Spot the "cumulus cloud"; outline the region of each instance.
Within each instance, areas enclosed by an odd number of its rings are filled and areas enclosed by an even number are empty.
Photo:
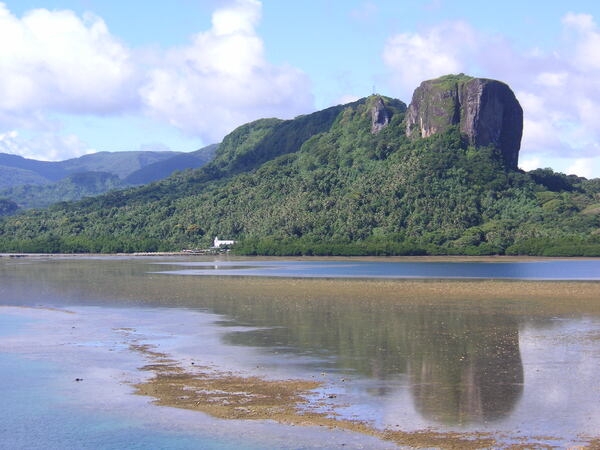
[[[520,168],[523,170],[527,171],[534,170],[541,167],[544,167],[540,158],[534,158],[536,157],[532,158],[528,158],[524,159],[522,158],[519,164]]]
[[[593,176],[594,162],[593,158],[582,158],[574,160],[566,169],[565,172],[567,174],[576,174],[584,177],[589,178]]]
[[[526,120],[533,126],[525,127],[522,147],[526,152],[545,154],[551,157],[576,158],[576,163],[564,168],[565,172],[589,175],[582,161],[587,161],[587,167],[600,163],[600,124],[597,119],[600,112],[600,87],[597,82],[600,74],[600,31],[591,15],[568,13],[562,21],[564,39],[559,50],[546,54],[538,54],[528,59],[528,70],[506,75],[511,82],[531,97],[536,95],[538,104],[534,108],[525,100],[524,108]],[[553,145],[548,144],[549,137],[553,137]]]
[[[59,125],[48,126],[59,113],[74,116],[98,117],[128,113],[144,114],[175,127],[203,141],[216,142],[238,125],[262,117],[290,117],[312,110],[314,104],[309,79],[303,72],[291,66],[270,64],[266,58],[263,42],[256,30],[262,16],[262,6],[259,0],[229,0],[213,12],[211,29],[192,36],[188,45],[164,50],[130,49],[111,33],[103,20],[91,14],[80,16],[69,10],[55,11],[36,9],[17,17],[0,1],[0,90],[0,150],[43,159],[77,156],[88,151],[88,147],[73,136],[67,136]],[[11,130],[26,130],[26,134],[11,135]]]
[[[32,112],[50,110],[71,113],[105,113],[117,111],[131,106],[136,100],[135,90],[130,89],[135,71],[128,51],[116,38],[111,35],[102,19],[91,15],[80,18],[70,11],[51,11],[40,9],[30,11],[21,18],[14,17],[4,4],[0,3],[0,64],[0,118],[4,115],[30,116]]]
[[[313,104],[308,77],[298,69],[286,65],[276,66],[266,60],[262,39],[255,32],[261,17],[261,3],[255,0],[237,0],[228,6],[215,11],[212,17],[212,28],[194,36],[191,43],[187,46],[168,51],[161,66],[150,71],[148,82],[139,90],[148,113],[189,133],[213,141],[219,140],[236,126],[257,118],[274,116],[285,118],[309,111]]]
[[[507,82],[512,88],[524,109],[524,130],[521,149],[522,168],[538,162],[543,168],[551,165],[547,162],[561,160],[567,165],[553,168],[560,171],[577,170],[582,174],[589,174],[589,170],[584,170],[584,161],[590,166],[600,166],[600,120],[600,85],[597,81],[600,77],[600,30],[592,15],[570,13],[565,15],[561,23],[563,40],[560,47],[546,51],[536,48],[525,51],[516,49],[506,40],[498,36],[485,34],[462,22],[447,23],[414,33],[397,34],[389,39],[383,52],[383,61],[390,70],[390,79],[398,94],[409,100],[413,90],[421,81],[450,73],[466,72],[473,75],[498,79]],[[568,161],[574,159],[575,163],[568,166]]]
[[[563,17],[562,22],[568,34],[568,40],[570,41],[572,53],[571,62],[584,70],[600,70],[600,34],[597,25],[592,15],[586,14],[581,14],[569,13]]]
[[[402,97],[409,102],[413,91],[422,81],[450,73],[456,73],[465,71],[467,57],[476,50],[477,37],[473,28],[466,23],[460,22],[450,22],[431,28],[420,33],[402,33],[394,35],[388,39],[383,52],[383,61],[390,70],[391,83]]]
[[[21,18],[14,16],[4,4],[0,3],[0,109],[0,152],[17,154],[34,159],[51,160],[81,156],[92,151],[78,136],[64,132],[57,120],[52,118],[55,113],[100,115],[118,113],[139,107],[135,67],[130,52],[119,40],[112,36],[103,20],[90,14],[80,18],[71,11],[51,11],[44,9],[31,10]]]
[[[30,137],[23,135],[17,130],[11,130],[0,134],[0,153],[16,154],[31,159],[52,161],[53,160],[61,160],[78,157],[87,154],[92,153],[96,151],[83,142],[75,134],[68,134],[64,135],[53,132],[45,132],[37,133]]]

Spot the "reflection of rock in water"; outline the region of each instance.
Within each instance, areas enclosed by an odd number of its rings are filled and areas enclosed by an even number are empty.
[[[430,333],[423,332],[425,339],[414,342],[410,373],[413,385],[413,394],[417,410],[426,417],[440,422],[462,424],[500,419],[510,413],[522,393],[523,383],[523,371],[518,338],[518,326],[512,318],[504,316],[481,316],[449,315],[441,317],[434,314],[426,318],[432,328]],[[429,327],[422,322],[421,326]]]
[[[278,302],[263,298],[252,298],[246,303],[238,300],[226,304],[222,301],[214,306],[215,311],[243,320],[243,324],[262,327],[258,329],[230,332],[225,337],[226,342],[237,345],[248,345],[304,355],[336,355],[330,362],[340,368],[351,369],[354,373],[381,380],[393,380],[400,374],[409,374],[413,384],[411,388],[417,409],[423,416],[439,422],[464,424],[498,419],[510,413],[522,393],[523,372],[518,339],[518,325],[514,316],[499,314],[491,308],[481,306],[475,310],[431,305],[403,305],[348,297],[342,302],[317,301],[313,302]],[[384,396],[394,389],[383,382],[370,394]]]

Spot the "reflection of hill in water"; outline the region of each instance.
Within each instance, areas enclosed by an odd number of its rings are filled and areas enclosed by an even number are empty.
[[[153,275],[146,271],[161,270],[163,266],[149,266],[148,261],[131,262],[117,259],[100,261],[70,260],[38,262],[28,258],[21,266],[0,264],[1,298],[11,304],[58,305],[76,304],[172,306],[207,309],[232,319],[230,324],[260,327],[243,332],[233,331],[226,335],[228,343],[312,356],[333,356],[337,367],[383,381],[404,375],[411,381],[413,397],[418,411],[437,422],[460,423],[501,418],[509,413],[519,399],[522,390],[523,372],[518,341],[518,325],[516,316],[499,313],[498,307],[483,300],[444,302],[434,290],[426,296],[398,291],[402,283],[368,282],[228,279]],[[386,395],[385,388],[373,395]]]
[[[446,423],[463,423],[488,421],[502,418],[510,413],[522,393],[523,385],[523,370],[519,346],[517,322],[511,317],[496,315],[473,315],[428,313],[422,320],[432,332],[422,339],[414,341],[410,364],[410,372],[413,396],[417,408],[424,416]]]
[[[275,349],[279,352],[309,354],[336,355],[337,366],[344,369],[350,369],[366,376],[383,380],[405,374],[410,376],[413,397],[418,411],[428,418],[445,423],[465,423],[498,419],[508,415],[521,395],[523,384],[523,370],[519,347],[517,322],[514,317],[481,310],[477,312],[455,311],[446,307],[382,304],[377,308],[349,299],[345,302],[323,303],[307,308],[288,306],[264,300],[254,304],[254,321],[243,312],[248,306],[238,305],[227,311],[227,315],[244,320],[244,324],[270,327],[246,331],[228,332],[227,343]],[[257,308],[262,309],[262,314],[256,315]]]

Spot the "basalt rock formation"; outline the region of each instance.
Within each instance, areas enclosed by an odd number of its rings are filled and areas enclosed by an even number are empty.
[[[406,115],[406,136],[418,136],[425,137],[445,131],[452,126],[458,125],[461,132],[471,145],[478,147],[492,145],[499,149],[507,169],[517,169],[519,152],[523,126],[523,110],[509,86],[499,81],[479,78],[462,75],[449,75],[432,80],[425,81],[415,90]]]

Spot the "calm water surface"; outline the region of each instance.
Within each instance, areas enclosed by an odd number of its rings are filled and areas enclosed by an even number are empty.
[[[218,275],[328,278],[346,277],[359,278],[432,278],[455,279],[502,279],[525,280],[600,280],[600,260],[553,260],[509,262],[442,262],[416,261],[404,262],[393,261],[384,262],[362,261],[358,262],[338,261],[256,261],[244,264],[228,261],[177,262],[172,264],[184,268],[168,272],[184,275]]]
[[[331,397],[342,417],[366,419],[380,428],[411,430],[427,429],[505,433],[518,437],[547,436],[547,443],[560,447],[578,444],[582,436],[596,436],[600,426],[600,391],[597,374],[600,369],[600,317],[589,312],[558,313],[520,300],[518,292],[503,301],[446,302],[437,293],[412,299],[403,280],[397,280],[398,301],[383,300],[377,283],[355,281],[349,290],[345,281],[325,281],[321,291],[301,278],[493,278],[599,280],[599,261],[583,260],[506,263],[391,263],[344,261],[280,261],[105,258],[0,258],[0,332],[0,395],[6,400],[0,416],[0,428],[6,448],[329,448],[394,448],[391,444],[354,434],[261,423],[221,421],[193,412],[152,406],[146,398],[131,395],[131,384],[149,375],[136,369],[145,364],[143,355],[130,351],[130,344],[151,344],[186,364],[192,361],[269,377],[303,377],[324,380],[324,388],[314,395]],[[274,278],[263,286],[248,280],[267,275]],[[345,289],[340,300],[335,282]]]

